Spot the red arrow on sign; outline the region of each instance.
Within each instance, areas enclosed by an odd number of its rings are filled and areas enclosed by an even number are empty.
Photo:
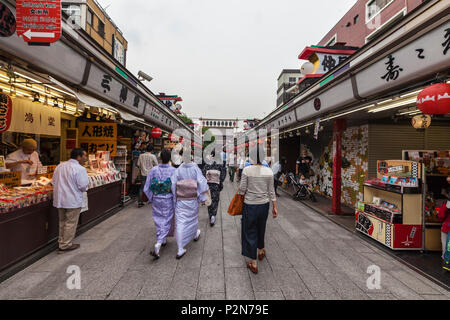
[[[61,0],[16,0],[16,7],[17,35],[22,36],[23,40],[27,42],[52,43],[58,41],[61,35]]]

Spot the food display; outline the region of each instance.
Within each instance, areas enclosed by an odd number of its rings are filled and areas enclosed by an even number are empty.
[[[53,189],[51,185],[47,185],[45,186],[21,187],[15,187],[11,189],[7,189],[5,186],[0,186],[1,191],[0,198],[0,214],[18,209],[23,208],[46,201],[51,200],[53,195]]]
[[[380,203],[366,203],[363,201],[358,202],[358,210],[363,211],[361,212],[369,213],[377,217],[390,223],[397,224],[402,224],[402,212],[398,209],[396,205],[385,201],[383,201]]]
[[[18,187],[8,188],[4,185],[0,183],[0,214],[23,208],[46,201],[51,200],[53,196],[53,189],[50,178],[42,176],[37,180],[33,180],[30,187]],[[86,169],[89,177],[89,189],[91,189],[121,180],[121,176],[120,171],[116,169],[114,162],[110,160],[109,152],[97,152],[95,159],[90,160]]]
[[[95,159],[89,160],[89,165],[87,171],[89,178],[89,189],[90,189],[121,180],[121,176],[120,171],[116,167],[113,161],[110,160],[109,152],[105,151],[98,151],[96,155]]]

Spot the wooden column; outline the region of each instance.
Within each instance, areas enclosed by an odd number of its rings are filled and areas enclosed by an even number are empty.
[[[342,119],[337,119],[339,120],[334,120],[333,127],[333,182],[332,205],[332,212],[337,215],[341,215],[341,187],[342,183],[341,174],[342,145],[342,132],[346,130],[346,121]]]

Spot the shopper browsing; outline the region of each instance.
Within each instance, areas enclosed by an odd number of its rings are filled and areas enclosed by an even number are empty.
[[[143,191],[145,186],[147,177],[150,171],[153,167],[158,165],[158,162],[156,156],[152,153],[153,149],[153,145],[148,145],[146,148],[146,152],[139,155],[137,166],[140,170],[141,178],[141,184],[139,194],[138,206],[141,207],[145,204],[142,201],[142,199]]]
[[[439,214],[438,217],[440,221],[443,221],[443,224],[441,230],[442,255],[442,259],[445,259],[445,256],[447,248],[448,238],[448,234],[450,230],[450,176],[448,176],[446,180],[447,180],[447,187],[443,189],[443,195],[446,196],[447,200],[448,201],[444,201],[444,202],[439,210]],[[447,255],[449,254],[448,252]]]
[[[89,184],[89,180],[86,169],[82,166],[87,160],[87,153],[81,149],[73,149],[71,153],[71,160],[60,163],[55,169],[52,181],[53,187],[53,206],[58,209],[59,221],[59,235],[58,242],[59,248],[58,253],[62,253],[80,248],[79,244],[72,243],[75,235],[81,210],[83,206],[83,193],[87,191]]]
[[[297,159],[296,164],[296,175],[302,174],[307,178],[309,178],[311,169],[310,167],[312,163],[312,158],[307,154],[307,150],[303,149],[299,158]]]

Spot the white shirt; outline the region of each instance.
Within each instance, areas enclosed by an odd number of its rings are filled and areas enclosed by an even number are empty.
[[[236,157],[234,153],[230,153],[228,159],[228,165],[234,167],[236,166]]]
[[[239,162],[239,169],[244,169],[245,163],[245,159],[246,161],[245,157],[240,157]]]
[[[278,174],[279,170],[280,172],[281,166],[279,162],[275,162],[277,163],[273,164],[272,169],[274,175]]]
[[[52,183],[54,188],[53,195],[53,206],[57,208],[72,209],[83,207],[83,192],[87,191],[89,184],[89,180],[86,169],[80,165],[77,160],[72,159],[68,161],[60,163],[56,168],[53,176]]]
[[[138,161],[137,165],[140,169],[140,172],[142,176],[147,176],[150,171],[153,167],[158,165],[158,162],[156,156],[149,152],[140,155]]]
[[[34,163],[32,165],[26,164],[19,164],[14,166],[9,169],[12,171],[21,171],[21,177],[22,181],[27,180],[32,180],[36,178],[33,176],[29,176],[29,174],[35,174],[38,166],[42,166],[42,163],[40,162],[38,153],[35,151],[31,154],[25,154],[22,148],[10,154],[6,157],[5,163],[11,163],[24,160],[30,160]]]

